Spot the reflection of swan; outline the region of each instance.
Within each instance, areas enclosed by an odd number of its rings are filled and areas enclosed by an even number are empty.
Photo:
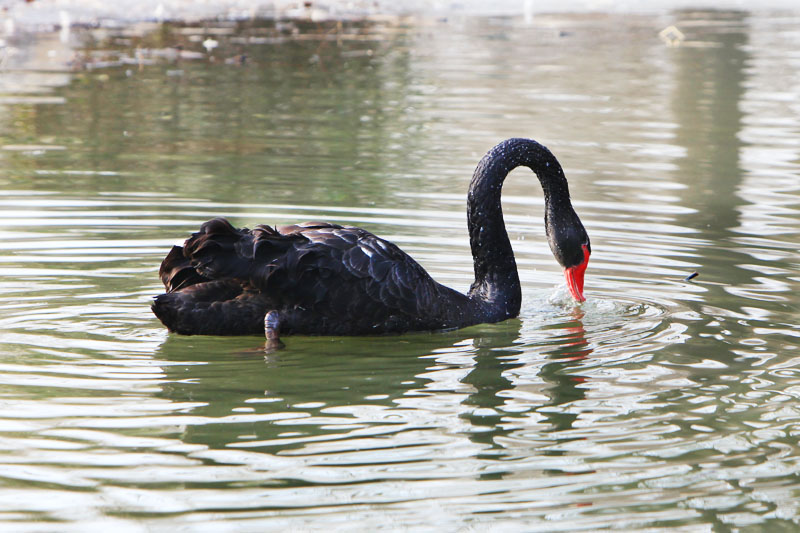
[[[352,335],[457,328],[484,322],[495,322],[519,315],[521,291],[516,264],[504,223],[501,206],[501,186],[508,173],[517,166],[527,166],[535,172],[544,190],[546,232],[553,255],[564,268],[569,289],[575,299],[583,302],[583,279],[590,252],[589,238],[570,201],[567,182],[560,165],[549,150],[533,140],[509,139],[492,148],[477,165],[468,194],[468,225],[476,278],[466,296],[435,282],[419,264],[393,244],[362,229],[315,222],[279,227],[258,226],[253,230],[235,228],[224,218],[208,221],[180,247],[174,246],[161,265],[160,274],[168,292],[155,298],[153,311],[170,330],[185,334],[257,334],[266,331],[268,338],[276,340],[278,331],[289,334]]]
[[[474,406],[475,410],[461,415],[481,430],[470,432],[470,440],[513,455],[514,441],[520,442],[519,436],[522,431],[522,441],[530,440],[532,431],[559,432],[571,430],[577,415],[571,407],[585,398],[584,379],[573,372],[579,369],[581,362],[592,354],[583,323],[583,309],[571,309],[572,320],[566,318],[541,330],[549,332],[544,342],[509,343],[476,350],[473,368],[459,382],[473,386],[474,390],[463,404]],[[568,441],[575,437],[554,437],[556,442]],[[561,455],[560,451],[546,450],[544,455]],[[525,453],[529,453],[528,445],[523,445]],[[476,348],[480,346],[480,339],[476,339]],[[512,437],[510,441],[501,437]],[[525,340],[524,332],[520,338]]]
[[[399,337],[383,336],[367,338],[296,337],[292,340],[291,349],[265,359],[262,352],[253,349],[253,339],[238,338],[168,336],[155,353],[156,360],[167,362],[161,367],[165,377],[156,396],[176,402],[176,409],[190,409],[190,419],[181,438],[185,443],[204,444],[216,449],[236,447],[238,443],[263,450],[275,446],[283,452],[320,442],[340,442],[344,448],[359,447],[372,435],[371,427],[384,439],[394,432],[417,431],[421,416],[429,430],[437,432],[439,427],[461,427],[467,412],[492,400],[484,397],[487,388],[466,386],[466,376],[477,370],[486,382],[509,384],[500,374],[508,365],[490,365],[499,354],[518,353],[512,346],[519,341],[521,320],[509,320],[500,324],[482,325],[460,330],[436,333],[410,333]],[[290,441],[282,441],[286,432],[298,432]],[[454,439],[472,439],[471,431]]]

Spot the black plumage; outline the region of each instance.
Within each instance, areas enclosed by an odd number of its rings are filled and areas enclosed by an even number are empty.
[[[154,298],[153,311],[171,331],[179,333],[220,335],[265,334],[264,318],[271,310],[270,324],[280,324],[280,334],[362,335],[456,328],[478,323],[500,321],[519,314],[521,291],[515,262],[502,217],[500,190],[504,178],[516,165],[529,165],[541,180],[545,193],[547,234],[555,255],[566,269],[576,265],[563,263],[561,256],[577,257],[576,249],[589,246],[588,237],[571,205],[566,180],[556,159],[544,146],[526,139],[508,139],[488,152],[477,168],[470,188],[468,216],[476,279],[466,296],[436,282],[419,264],[392,243],[359,228],[319,222],[275,227],[260,225],[251,230],[234,228],[225,218],[209,220],[180,247],[174,246],[161,265],[160,276],[168,292]]]

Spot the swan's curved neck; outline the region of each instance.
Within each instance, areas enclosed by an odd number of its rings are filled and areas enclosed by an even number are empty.
[[[524,139],[509,139],[490,150],[479,163],[473,176],[468,195],[468,225],[474,262],[475,278],[469,292],[469,297],[487,303],[491,316],[506,318],[518,316],[521,304],[521,287],[513,252],[505,226],[501,203],[501,191],[504,180],[510,171],[519,166],[529,166],[538,177],[544,191],[545,209],[545,224],[549,232],[549,219],[560,211],[564,203],[571,207],[566,179],[559,163],[548,149],[535,141]]]

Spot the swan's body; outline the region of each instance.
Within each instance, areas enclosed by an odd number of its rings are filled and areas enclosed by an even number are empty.
[[[566,179],[556,158],[542,145],[527,139],[509,139],[490,150],[477,166],[468,195],[468,222],[476,279],[466,295],[437,283],[418,263],[393,244],[359,228],[313,222],[281,227],[258,226],[252,230],[235,228],[223,218],[208,221],[180,247],[174,246],[161,265],[160,275],[168,292],[155,298],[153,311],[171,331],[179,333],[223,335],[264,334],[277,340],[277,331],[287,334],[358,335],[458,328],[485,322],[496,322],[518,315],[521,303],[521,290],[516,264],[503,221],[500,198],[501,184],[510,170],[521,165],[529,166],[539,177],[545,196],[545,227],[552,251],[564,269],[570,291],[577,301],[583,301],[583,274],[591,251],[588,236],[571,206]]]

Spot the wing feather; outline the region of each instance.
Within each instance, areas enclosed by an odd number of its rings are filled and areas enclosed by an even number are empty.
[[[226,219],[218,218],[207,222],[180,247],[174,248],[161,266],[161,275],[170,293],[199,282],[213,280],[234,280],[248,291],[257,291],[261,296],[260,304],[289,312],[311,316],[320,324],[309,325],[309,329],[328,331],[324,323],[335,324],[329,331],[369,331],[370,327],[385,330],[413,329],[424,318],[426,326],[435,327],[437,284],[420,265],[395,245],[359,228],[316,222],[274,227],[259,225],[252,230],[234,228]],[[354,320],[359,323],[341,324],[345,320]]]

